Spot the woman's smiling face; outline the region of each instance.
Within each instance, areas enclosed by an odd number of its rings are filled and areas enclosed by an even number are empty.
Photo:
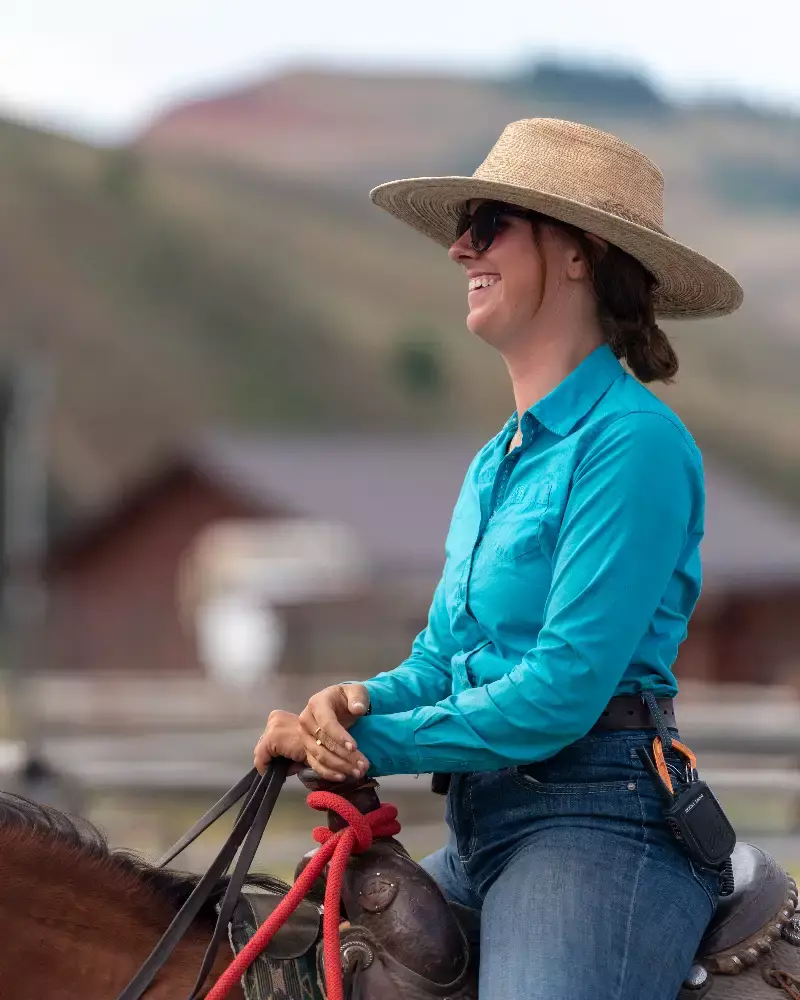
[[[472,332],[491,345],[501,348],[507,337],[529,326],[540,307],[543,296],[546,270],[543,264],[548,226],[540,227],[539,247],[535,239],[531,220],[512,216],[500,216],[499,229],[490,247],[484,252],[475,251],[471,245],[469,229],[449,249],[450,258],[463,266],[469,282],[467,326]],[[479,198],[468,202],[468,211],[472,212],[483,202]]]
[[[487,250],[475,250],[470,241],[469,228],[448,250],[449,258],[462,266],[469,281],[467,326],[474,334],[501,351],[508,351],[523,338],[528,339],[536,317],[541,322],[556,317],[566,304],[566,299],[577,291],[576,284],[586,284],[587,270],[582,254],[576,243],[557,223],[551,224],[546,219],[538,221],[500,213],[495,237]],[[476,198],[468,203],[467,210],[472,213],[485,200]]]

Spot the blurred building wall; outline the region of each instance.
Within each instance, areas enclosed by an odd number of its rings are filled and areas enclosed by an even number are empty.
[[[800,686],[800,585],[789,582],[764,592],[759,588],[743,588],[733,593],[702,596],[690,624],[687,638],[681,646],[677,666],[678,677],[732,684],[768,684]]]
[[[193,636],[182,626],[176,602],[176,576],[181,555],[205,526],[218,520],[249,515],[247,505],[202,482],[192,471],[180,468],[145,492],[133,505],[92,526],[56,553],[48,572],[50,599],[47,634],[42,641],[42,666],[46,669],[75,671],[170,672],[199,670]]]
[[[182,560],[207,527],[224,521],[270,517],[269,508],[249,503],[238,494],[185,467],[179,467],[145,491],[134,503],[94,526],[56,554],[49,568],[50,605],[47,630],[40,643],[40,666],[44,671],[110,672],[153,675],[203,671],[192,627],[179,605],[178,582]],[[436,580],[423,570],[416,578],[406,573],[402,581],[378,575],[360,593],[280,607],[288,638],[281,668],[292,674],[324,673],[343,669],[347,676],[363,676],[395,665],[404,658],[427,613],[429,598]]]
[[[112,671],[129,674],[203,673],[192,628],[180,608],[178,584],[182,560],[209,526],[228,520],[286,517],[291,489],[278,481],[281,503],[269,500],[269,484],[262,485],[259,500],[228,475],[217,477],[177,459],[173,469],[145,484],[132,499],[57,551],[47,572],[51,598],[47,632],[42,638],[40,664],[46,671]],[[353,473],[352,482],[338,483],[340,508],[355,511],[350,526],[366,538],[368,532],[357,510],[377,511],[382,533],[391,524],[393,554],[371,570],[363,591],[332,599],[298,601],[278,606],[288,637],[280,669],[293,676],[315,674],[360,678],[394,666],[407,656],[414,637],[425,624],[429,602],[441,567],[442,540],[436,531],[409,556],[411,539],[418,543],[423,533],[418,510],[408,512],[409,498],[376,476],[364,498],[361,475]],[[708,515],[713,524],[704,558],[708,580],[677,661],[677,676],[708,682],[800,685],[800,568],[793,570],[789,560],[770,569],[768,541],[755,546],[751,504],[732,503],[733,488],[712,492]],[[454,467],[437,487],[426,472],[409,489],[438,516],[448,509],[462,472]],[[324,513],[332,506],[331,491],[308,481],[296,489],[296,502]],[[408,482],[407,456],[399,460],[398,482]],[[326,483],[334,473],[321,468],[316,474]],[[373,459],[367,454],[362,461],[368,469]],[[383,449],[386,470],[393,465]],[[287,512],[302,517],[302,509]]]

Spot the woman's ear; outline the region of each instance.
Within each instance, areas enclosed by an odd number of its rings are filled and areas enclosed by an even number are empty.
[[[570,253],[567,269],[567,273],[570,279],[575,280],[583,280],[591,270],[591,264],[587,260],[584,252],[580,247],[575,246]],[[583,233],[584,237],[597,247],[600,251],[604,255],[608,248],[608,242],[590,233]]]
[[[571,280],[578,281],[583,280],[587,274],[587,264],[583,254],[577,246],[570,250],[567,265],[567,275]]]

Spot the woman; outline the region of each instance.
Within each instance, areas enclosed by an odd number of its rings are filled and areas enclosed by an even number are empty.
[[[423,862],[448,898],[481,911],[481,1000],[674,1000],[718,900],[718,876],[691,863],[664,822],[656,790],[636,751],[651,746],[656,729],[641,695],[649,691],[675,734],[672,701],[678,686],[671,670],[700,590],[699,544],[703,533],[704,489],[700,454],[682,422],[641,383],[672,380],[678,359],[654,317],[720,316],[739,307],[742,290],[725,270],[667,236],[662,229],[662,176],[645,156],[613,136],[578,124],[536,118],[510,124],[473,177],[420,178],[381,185],[370,195],[378,205],[443,244],[468,278],[468,329],[500,352],[510,376],[517,412],[474,458],[458,498],[447,540],[445,567],[424,628],[405,663],[368,681],[334,686],[313,696],[300,717],[274,712],[255,754],[260,769],[275,754],[286,754],[337,780],[350,773],[451,773],[447,805],[450,843]]]

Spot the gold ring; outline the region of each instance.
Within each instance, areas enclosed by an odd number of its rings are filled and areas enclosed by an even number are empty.
[[[336,742],[327,734],[322,729],[322,727],[318,727],[314,734],[316,737],[316,744],[325,748],[330,752],[335,754],[341,752]]]

